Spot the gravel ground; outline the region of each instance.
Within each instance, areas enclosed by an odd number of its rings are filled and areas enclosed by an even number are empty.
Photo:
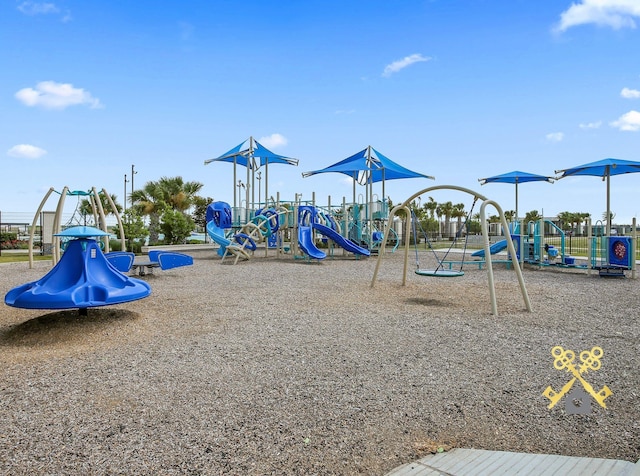
[[[259,258],[233,266],[221,263],[213,251],[194,250],[195,265],[143,277],[153,288],[152,296],[132,303],[89,310],[88,317],[79,317],[75,310],[61,312],[3,308],[0,319],[0,474],[363,474],[380,475],[439,448],[462,447],[622,459],[634,462],[640,459],[639,280],[603,278],[587,274],[528,269],[523,272],[534,312],[526,313],[514,271],[498,268],[495,273],[499,316],[491,315],[486,271],[469,268],[463,277],[442,279],[409,275],[407,285],[401,287],[402,253],[385,256],[375,288],[369,287],[377,259],[328,259],[318,264],[287,258]],[[593,400],[591,415],[566,414],[563,401],[549,411],[543,392],[549,384],[558,391],[571,377],[554,368],[550,349],[558,344],[579,353],[599,345],[604,351],[601,369],[583,374],[596,391],[606,384],[613,391],[604,410]],[[25,263],[0,264],[0,292],[4,295],[14,286],[41,278],[51,264],[37,261],[33,270]]]

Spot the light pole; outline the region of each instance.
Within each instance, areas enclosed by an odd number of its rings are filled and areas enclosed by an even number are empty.
[[[135,167],[132,163],[131,170],[131,193],[133,196],[134,188],[134,175],[138,173],[137,171],[134,171],[134,167]]]
[[[238,202],[239,208],[242,208],[242,200],[241,189],[244,188],[245,188],[245,186],[241,180],[238,180],[238,186],[237,184],[238,190]]]
[[[127,174],[124,174],[124,211],[126,214],[127,204],[126,205],[127,198],[127,183],[129,182],[127,179]]]
[[[258,202],[260,208],[261,198],[261,171],[259,171],[256,173],[256,177],[258,181]]]

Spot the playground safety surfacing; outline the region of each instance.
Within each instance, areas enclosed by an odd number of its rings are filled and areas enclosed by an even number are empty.
[[[515,475],[546,476],[640,476],[640,461],[636,464],[626,461],[607,459],[565,456],[546,454],[533,454],[460,448],[456,448],[451,451],[433,454],[411,463],[400,466],[387,474],[387,476],[507,476]]]

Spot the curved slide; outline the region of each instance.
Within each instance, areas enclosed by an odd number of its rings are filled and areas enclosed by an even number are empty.
[[[370,256],[370,251],[357,245],[357,244],[350,240],[345,238],[332,228],[317,223],[313,225],[313,228],[323,235],[330,239],[347,251],[352,253],[366,256]]]
[[[306,254],[312,258],[320,260],[326,258],[326,253],[316,247],[313,241],[313,232],[311,226],[298,226],[298,243],[301,250]]]
[[[237,246],[230,240],[224,236],[224,230],[220,228],[216,225],[214,220],[212,220],[207,223],[206,228],[208,234],[212,240],[220,246],[218,250],[218,255],[224,257],[226,255],[227,251],[235,255],[240,256],[246,259],[250,259],[250,255],[243,249]]]
[[[507,247],[507,243],[506,239],[497,242],[490,246],[490,254],[492,255],[501,251],[505,250]],[[481,257],[481,258],[485,257],[485,250],[481,249],[476,251],[470,256],[477,257]]]
[[[220,246],[219,253],[220,255],[224,255],[227,246],[231,245],[231,240],[230,240],[224,236],[224,230],[218,227],[213,220],[212,220],[207,223],[206,228],[208,234],[212,240]]]

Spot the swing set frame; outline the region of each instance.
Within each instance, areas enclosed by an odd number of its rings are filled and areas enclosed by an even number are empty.
[[[499,204],[483,195],[464,187],[452,185],[440,185],[427,188],[415,193],[400,204],[394,207],[390,212],[385,229],[383,238],[370,287],[374,287],[384,255],[386,242],[395,216],[403,210],[405,230],[411,230],[413,224],[408,222],[414,219],[409,206],[412,201],[423,194],[439,190],[452,190],[461,192],[471,195],[475,200],[482,200],[480,211],[481,228],[486,260],[492,315],[498,315],[497,304],[488,230],[488,225],[485,211],[486,207],[490,205],[494,207],[498,213],[503,229],[508,230],[508,224],[503,211]],[[531,305],[524,281],[521,268],[516,256],[516,252],[512,240],[507,237],[507,246],[513,269],[516,273],[526,310],[531,313]],[[406,286],[408,267],[408,258],[411,239],[404,239],[404,260],[402,286]],[[428,276],[442,277],[446,275],[435,273]]]
[[[465,262],[466,251],[468,240],[468,229],[465,237],[463,255],[459,270],[444,269],[444,262],[459,238],[462,231],[468,227],[469,219],[473,212],[477,200],[476,196],[468,214],[466,215],[465,222],[461,229],[456,230],[455,236],[442,259],[439,258],[436,251],[419,221],[411,209],[411,229],[413,237],[416,259],[416,268],[415,273],[422,276],[441,277],[458,277],[464,275],[463,267]],[[416,222],[418,223],[420,230],[424,236],[428,247],[431,250],[438,265],[435,269],[421,269],[419,259]]]

